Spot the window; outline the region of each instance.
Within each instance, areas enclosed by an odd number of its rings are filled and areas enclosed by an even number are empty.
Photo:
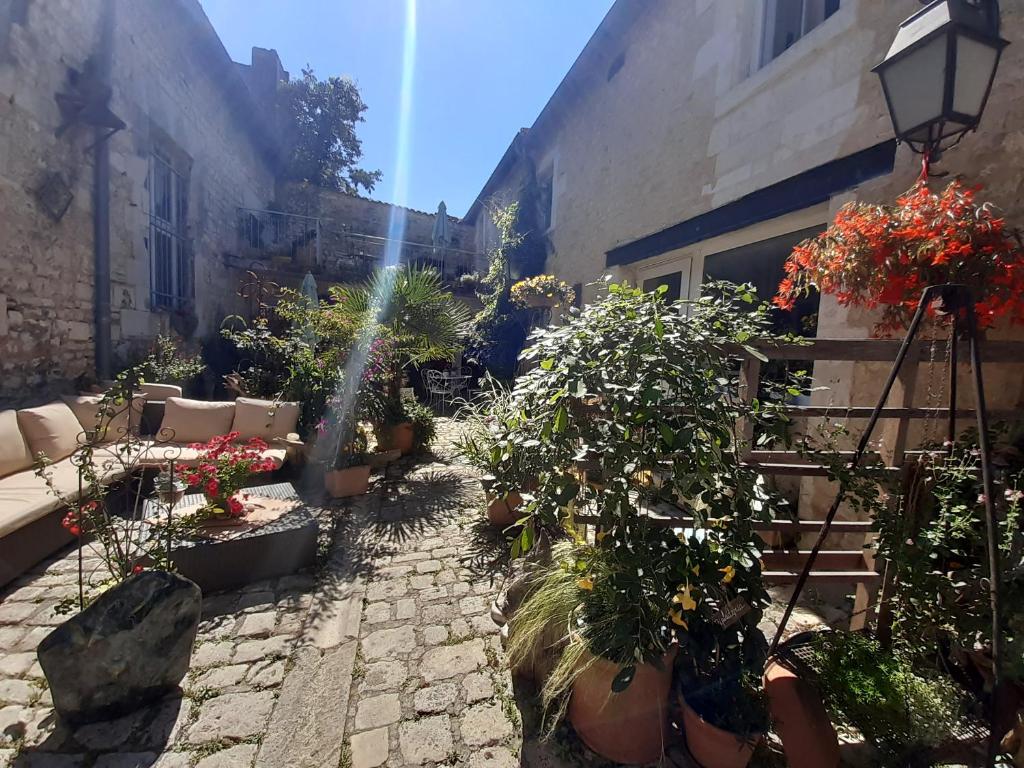
[[[761,63],[764,66],[782,54],[798,40],[838,11],[841,0],[765,0]]]
[[[540,228],[542,233],[548,231],[553,224],[553,167],[545,173],[540,175],[538,179],[538,198],[540,217]]]
[[[682,271],[678,271],[661,276],[652,278],[644,279],[642,287],[645,292],[652,292],[664,285],[667,289],[664,295],[664,300],[669,303],[679,300],[682,294]]]
[[[612,62],[607,73],[606,80],[609,83],[615,76],[621,70],[625,63],[626,57],[625,52],[618,55]]]
[[[184,310],[191,307],[193,295],[193,264],[187,236],[188,218],[188,173],[175,168],[170,159],[160,152],[152,154],[150,172],[150,216],[148,246],[150,254],[151,286],[151,307],[155,310]]]

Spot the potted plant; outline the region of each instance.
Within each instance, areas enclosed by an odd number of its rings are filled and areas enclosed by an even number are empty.
[[[890,206],[851,201],[839,211],[833,224],[821,234],[798,245],[786,261],[786,274],[774,302],[783,309],[793,309],[796,300],[815,289],[835,295],[841,305],[860,306],[883,311],[875,330],[882,334],[905,327],[916,309],[925,286],[954,283],[969,286],[975,301],[979,327],[987,328],[1002,317],[1014,323],[1024,322],[1020,299],[1024,286],[1024,252],[1016,235],[989,203],[975,203],[976,190],[955,179],[941,193],[933,192],[922,180]]]
[[[205,503],[195,514],[198,520],[205,522],[234,523],[245,515],[245,505],[239,495],[253,473],[273,471],[277,466],[272,459],[264,458],[263,453],[269,447],[261,438],[252,438],[243,444],[237,442],[240,433],[232,432],[225,435],[216,436],[207,442],[190,444],[190,448],[199,451],[198,465],[183,473],[184,480],[192,487],[199,488],[205,498]]]
[[[838,724],[856,728],[879,753],[883,765],[931,765],[934,761],[929,756],[955,740],[964,709],[963,692],[949,678],[916,669],[905,655],[883,649],[877,641],[863,634],[836,631],[816,633],[810,643],[812,668],[817,686],[830,713]]]
[[[360,426],[356,426],[350,439],[340,447],[333,467],[325,471],[324,482],[328,493],[334,498],[344,498],[364,494],[368,489],[371,467],[368,462],[366,434]]]
[[[181,502],[188,485],[182,478],[180,471],[172,473],[168,467],[160,471],[154,479],[154,490],[162,504],[166,506],[174,506]]]
[[[160,699],[179,684],[187,672],[201,612],[201,592],[194,583],[174,573],[168,555],[178,533],[190,526],[187,520],[147,520],[141,486],[143,443],[129,432],[113,443],[101,440],[104,430],[88,430],[68,460],[78,473],[77,493],[65,497],[54,483],[53,470],[44,456],[37,466],[37,473],[67,510],[61,525],[76,538],[79,550],[90,550],[96,557],[79,557],[78,592],[55,605],[55,612],[69,617],[42,640],[37,653],[59,718],[72,725],[120,716]],[[126,407],[142,379],[138,368],[120,374],[111,389],[104,395],[99,412],[105,415]],[[126,477],[129,493],[110,495],[107,479],[113,474]]]
[[[575,291],[566,283],[551,275],[537,275],[517,282],[511,286],[511,299],[514,306],[525,308],[540,308],[564,305],[572,305],[575,300]]]
[[[608,759],[629,764],[652,762],[660,758],[669,739],[668,704],[676,639],[669,617],[674,585],[681,579],[685,564],[672,532],[647,526],[642,537],[643,548],[625,545],[631,535],[620,529],[602,536],[597,547],[578,541],[556,545],[550,565],[545,566],[509,623],[508,657],[514,669],[542,669],[546,675],[541,694],[549,729],[553,729],[564,712],[580,737],[593,751]],[[554,658],[542,658],[554,651]]]
[[[753,625],[766,601],[759,568],[760,541],[753,524],[756,518],[774,515],[781,501],[766,491],[740,458],[748,445],[734,428],[737,418],[750,418],[756,439],[766,440],[781,430],[786,383],[767,385],[757,405],[722,395],[739,387],[729,351],[752,338],[770,336],[769,308],[756,302],[748,287],[717,286],[682,313],[680,304],[666,304],[662,292],[647,293],[626,285],[611,284],[606,297],[569,316],[565,325],[540,331],[522,357],[537,364],[519,379],[493,435],[498,482],[518,482],[511,458],[523,454],[536,469],[537,488],[517,513],[523,524],[512,542],[513,557],[531,550],[540,530],[576,536],[571,552],[557,565],[576,580],[575,595],[560,586],[553,598],[540,588],[517,609],[510,623],[509,646],[513,659],[529,659],[549,631],[562,624],[561,655],[544,685],[545,702],[564,701],[571,721],[591,749],[625,763],[657,759],[663,747],[675,645],[713,651],[727,630],[714,622],[733,611]],[[678,537],[649,518],[649,506],[662,497],[683,505],[694,517],[692,537]],[[583,510],[596,530],[593,540],[579,533],[575,519]],[[600,476],[600,482],[584,482],[577,464]],[[648,706],[642,707],[628,692],[636,682]],[[628,727],[609,727],[611,713],[628,721]],[[688,640],[689,632],[704,633],[702,642]],[[544,623],[531,618],[531,613],[550,616]]]
[[[516,511],[523,505],[522,492],[532,493],[537,487],[536,469],[530,461],[529,447],[502,442],[500,438],[509,424],[508,419],[514,415],[509,409],[512,402],[512,392],[505,386],[487,374],[480,392],[475,400],[463,404],[456,417],[464,427],[454,443],[463,460],[479,472],[486,499],[488,520],[494,525],[504,529],[515,524],[519,518]]]

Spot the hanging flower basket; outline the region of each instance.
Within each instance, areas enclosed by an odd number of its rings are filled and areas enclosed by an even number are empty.
[[[968,187],[956,179],[940,193],[931,191],[923,179],[890,206],[853,202],[842,207],[832,225],[821,234],[796,246],[785,265],[786,275],[773,302],[782,309],[792,310],[797,300],[815,289],[836,296],[839,304],[883,310],[874,332],[881,335],[907,327],[926,286],[953,283],[968,286],[975,301],[979,327],[986,328],[1002,318],[1017,324],[1024,323],[1024,253],[1018,233],[1008,227],[991,204],[974,201],[979,187]],[[941,307],[929,307],[932,316],[943,313]]]
[[[575,291],[566,283],[551,275],[538,275],[515,283],[511,288],[510,296],[513,304],[521,308],[547,308],[562,305],[572,304],[575,300]]]

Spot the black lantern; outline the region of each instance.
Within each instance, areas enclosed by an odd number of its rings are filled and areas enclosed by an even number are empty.
[[[991,89],[1002,51],[1008,43],[999,36],[999,13],[996,0],[935,0],[902,23],[895,40],[884,61],[873,69],[880,77],[897,137],[919,152],[931,153],[942,148],[944,142],[951,144],[978,125]]]

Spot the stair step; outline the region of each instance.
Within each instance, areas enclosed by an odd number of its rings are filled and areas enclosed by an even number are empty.
[[[852,571],[862,569],[869,570],[865,560],[863,550],[824,550],[819,552],[815,560],[815,567],[820,570]],[[767,570],[800,570],[808,558],[810,550],[791,551],[779,550],[770,550],[763,553],[761,558]]]
[[[830,570],[811,570],[809,577],[809,582],[826,583],[862,584],[876,583],[882,579],[881,574],[871,570],[834,571]],[[793,584],[799,579],[800,569],[788,570],[763,571],[762,575],[766,583],[774,585],[780,585]]]

